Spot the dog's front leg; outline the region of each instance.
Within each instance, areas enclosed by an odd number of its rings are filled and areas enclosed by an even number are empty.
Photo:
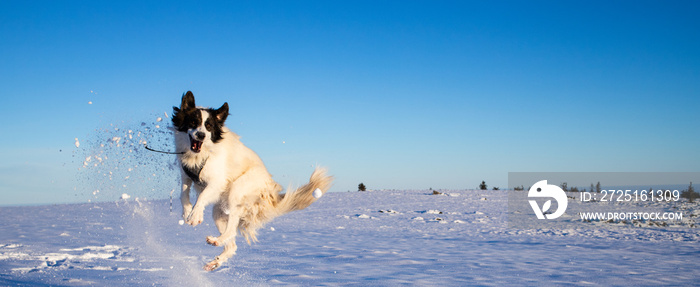
[[[182,184],[181,188],[182,188],[180,197],[181,203],[183,210],[182,216],[184,220],[187,220],[192,210],[192,205],[190,199],[190,193],[193,182],[189,177],[185,176],[183,176]]]
[[[199,195],[193,208],[186,221],[188,225],[195,226],[203,222],[203,216],[205,207],[216,202],[220,200],[220,197],[224,187],[220,185],[213,184],[209,184]]]

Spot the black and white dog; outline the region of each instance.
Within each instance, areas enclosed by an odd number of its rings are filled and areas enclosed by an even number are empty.
[[[242,143],[237,135],[223,125],[229,114],[227,102],[217,109],[197,107],[192,92],[188,91],[182,98],[180,107],[173,107],[174,111],[172,119],[175,131],[175,143],[178,151],[186,151],[177,157],[181,166],[182,186],[181,201],[183,208],[183,218],[187,224],[194,226],[202,223],[205,206],[214,204],[213,217],[221,236],[210,236],[206,238],[207,243],[216,246],[224,245],[224,251],[203,267],[209,272],[217,268],[235,254],[237,247],[234,239],[239,231],[249,243],[256,240],[256,231],[266,223],[276,217],[292,211],[306,208],[330,188],[333,180],[323,168],[316,168],[307,184],[294,191],[280,194],[282,187],[274,181],[258,155]],[[197,200],[193,207],[190,201],[190,193],[192,186],[197,193]]]

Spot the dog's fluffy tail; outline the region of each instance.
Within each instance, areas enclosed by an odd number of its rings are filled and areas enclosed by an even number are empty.
[[[285,194],[283,194],[277,208],[281,215],[296,210],[301,210],[307,207],[317,200],[318,194],[316,198],[314,195],[315,190],[318,189],[321,191],[321,195],[326,193],[331,186],[334,178],[331,176],[327,175],[327,171],[325,168],[317,167],[312,174],[308,183],[294,191],[289,191]]]
[[[318,194],[314,198],[314,192],[317,188],[321,191],[321,195],[326,193],[332,184],[333,177],[326,174],[328,172],[323,168],[317,167],[311,176],[309,183],[295,190],[289,188],[287,193],[278,195],[276,194],[281,188],[278,184],[273,182],[275,195],[264,196],[252,206],[249,214],[246,218],[242,218],[239,227],[240,233],[245,236],[248,243],[257,241],[257,230],[275,217],[280,216],[292,211],[304,209],[317,200]]]

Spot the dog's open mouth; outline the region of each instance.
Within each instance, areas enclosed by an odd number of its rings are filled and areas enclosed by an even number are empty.
[[[204,142],[194,139],[191,135],[190,138],[191,145],[190,147],[192,152],[198,153],[201,151],[202,143]]]

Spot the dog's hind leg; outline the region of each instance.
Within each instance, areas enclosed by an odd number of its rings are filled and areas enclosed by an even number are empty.
[[[214,212],[215,222],[219,231],[222,234],[218,237],[210,236],[207,237],[207,243],[216,246],[220,246],[227,242],[231,241],[235,242],[235,238],[240,219],[239,215],[240,211],[236,208],[231,209],[228,215],[224,211],[217,207]]]
[[[224,212],[218,204],[214,207],[213,214],[214,220],[217,227],[222,236],[219,237],[207,236],[207,243],[216,246],[224,245],[224,251],[213,260],[203,267],[207,271],[211,271],[219,267],[236,253],[237,247],[235,240],[235,229],[238,223],[238,216],[232,216]],[[219,238],[224,238],[223,235],[229,227],[229,222],[235,222],[233,236],[226,240],[219,240]]]
[[[234,255],[237,249],[237,245],[236,245],[235,241],[231,241],[224,244],[224,251],[220,255],[215,257],[215,259],[211,261],[204,266],[204,270],[209,271],[213,271],[219,267]]]
[[[260,171],[255,169],[251,169],[237,179],[231,184],[230,191],[227,195],[223,196],[228,198],[226,203],[218,203],[219,206],[223,205],[227,206],[228,212],[227,216],[220,207],[214,209],[220,210],[220,213],[215,214],[215,218],[228,217],[225,228],[218,227],[221,234],[219,237],[207,236],[207,243],[216,246],[220,246],[229,241],[235,240],[241,220],[241,218],[244,214],[244,205],[252,205],[250,197],[244,197],[239,194],[245,194],[252,190],[257,190],[261,189],[261,184],[259,179],[258,181]],[[220,219],[223,227],[224,219]],[[216,225],[219,226],[219,220]]]

